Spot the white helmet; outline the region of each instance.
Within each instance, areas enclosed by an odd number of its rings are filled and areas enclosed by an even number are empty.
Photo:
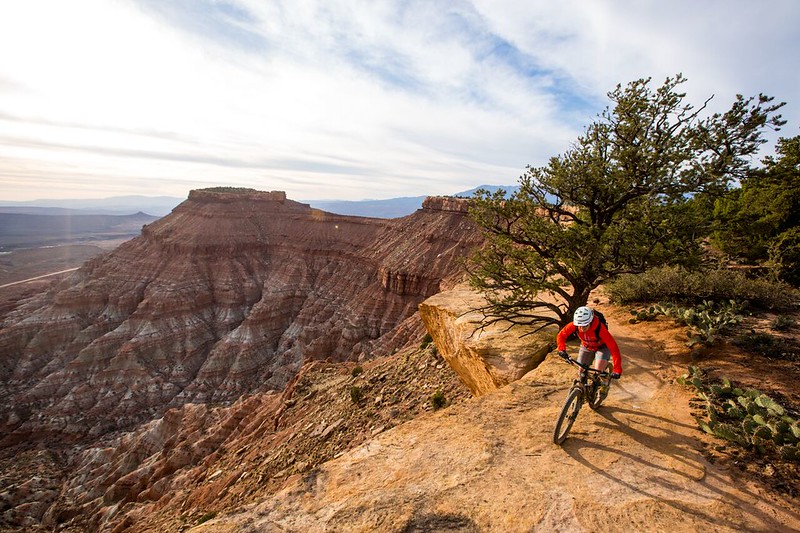
[[[574,314],[573,318],[573,322],[575,326],[581,327],[585,327],[590,325],[594,317],[594,314],[591,308],[584,306],[577,308]]]

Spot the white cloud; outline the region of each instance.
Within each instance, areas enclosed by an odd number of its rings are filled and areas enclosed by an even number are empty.
[[[189,188],[226,184],[286,190],[292,198],[381,198],[403,195],[451,193],[485,183],[513,183],[527,164],[539,165],[562,150],[606,104],[604,94],[616,84],[651,75],[657,80],[680,71],[690,77],[689,93],[700,100],[714,92],[720,104],[728,104],[735,93],[763,91],[788,100],[798,92],[798,76],[791,63],[799,45],[791,22],[798,20],[795,2],[771,0],[754,7],[744,0],[701,2],[520,2],[508,0],[449,1],[287,0],[149,0],[108,2],[101,0],[21,0],[0,3],[0,49],[19,52],[0,56],[0,200],[49,196],[63,180],[63,194],[106,196],[130,183],[130,192],[185,195]],[[786,112],[796,130],[798,112]]]

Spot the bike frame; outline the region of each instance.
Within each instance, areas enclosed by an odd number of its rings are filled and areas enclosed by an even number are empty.
[[[571,364],[577,366],[583,370],[580,374],[580,380],[575,380],[573,383],[573,388],[579,386],[583,393],[585,401],[589,401],[588,395],[589,391],[588,386],[593,385],[603,378],[607,378],[610,374],[607,370],[601,371],[593,368],[589,365],[585,365],[574,359],[568,356],[565,360]],[[590,375],[591,373],[591,384],[589,383]]]
[[[592,409],[596,409],[606,396],[604,395],[595,403],[598,388],[603,378],[610,378],[610,373],[606,370],[600,371],[583,364],[567,356],[566,361],[582,369],[579,379],[574,380],[572,386],[567,394],[567,398],[555,426],[553,439],[555,444],[561,445],[566,438],[577,416],[584,401],[588,403]]]

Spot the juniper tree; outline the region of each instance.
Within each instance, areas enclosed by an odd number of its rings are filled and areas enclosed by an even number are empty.
[[[715,201],[714,214],[719,224],[714,233],[714,242],[723,251],[735,257],[743,258],[754,263],[767,265],[774,276],[800,286],[800,136],[779,139],[775,150],[776,156],[765,157],[762,168],[755,169],[741,182],[741,186]]]
[[[738,95],[728,111],[704,116],[710,97],[698,109],[685,101],[685,95],[677,89],[686,80],[680,73],[653,91],[649,78],[637,80],[607,93],[614,107],[607,107],[564,154],[551,158],[545,167],[527,167],[517,192],[507,199],[504,192],[479,191],[470,214],[486,235],[486,244],[471,257],[468,268],[472,285],[487,295],[486,316],[539,326],[567,323],[576,308],[587,303],[590,292],[605,281],[621,273],[637,273],[654,266],[677,263],[695,264],[699,257],[699,240],[706,228],[689,200],[696,194],[721,192],[747,172],[752,156],[763,142],[763,130],[767,127],[778,129],[784,123],[776,112],[782,105],[763,95],[748,98]]]

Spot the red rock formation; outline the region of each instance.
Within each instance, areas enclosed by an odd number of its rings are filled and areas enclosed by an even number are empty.
[[[424,208],[407,217],[390,220],[333,215],[290,200],[281,192],[234,193],[203,190],[193,192],[172,214],[142,228],[142,234],[109,254],[92,259],[70,278],[43,295],[25,302],[7,316],[0,330],[0,375],[3,445],[57,436],[60,441],[92,438],[148,420],[187,403],[232,402],[245,393],[268,389],[281,390],[306,360],[353,360],[386,353],[421,337],[423,327],[414,315],[419,303],[459,274],[459,260],[480,238],[465,214],[464,200],[428,201]]]

